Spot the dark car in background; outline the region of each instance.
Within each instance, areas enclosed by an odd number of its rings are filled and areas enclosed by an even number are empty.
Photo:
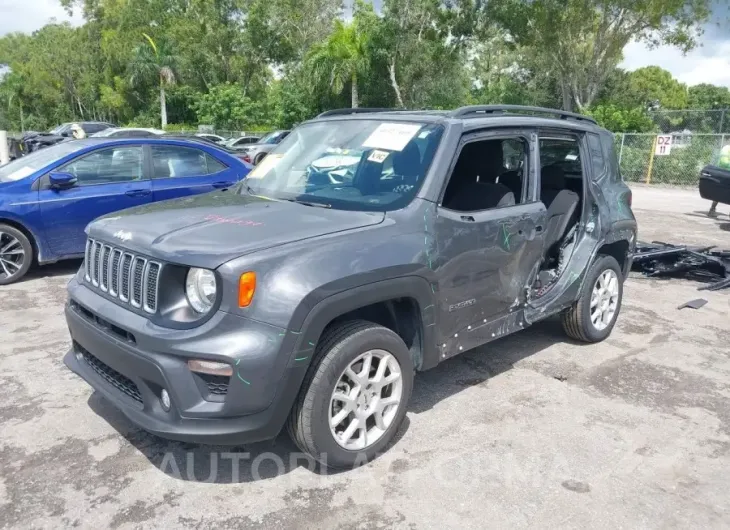
[[[49,134],[60,136],[71,137],[72,135],[72,125],[77,124],[83,129],[87,136],[97,133],[106,129],[116,127],[115,125],[106,122],[92,121],[81,121],[77,122],[70,122],[62,124],[51,130]]]
[[[244,146],[241,150],[244,154],[244,159],[254,165],[256,165],[284,139],[288,136],[291,131],[287,130],[276,130],[264,136],[255,144]]]
[[[48,132],[26,131],[22,136],[18,142],[18,147],[15,151],[15,158],[73,138],[72,127],[75,123],[80,126],[87,136],[90,136],[115,126],[111,123],[91,121],[82,121],[80,122],[70,122],[59,125]]]
[[[30,154],[0,167],[0,285],[15,282],[24,276],[33,263],[42,264],[83,256],[86,237],[84,231],[89,222],[102,215],[136,206],[229,188],[246,176],[251,168],[238,158],[208,143],[156,138],[123,139],[87,138],[62,142]]]
[[[701,170],[699,182],[699,193],[702,198],[715,202],[726,204],[730,204],[730,168],[725,168],[714,165],[707,165]]]

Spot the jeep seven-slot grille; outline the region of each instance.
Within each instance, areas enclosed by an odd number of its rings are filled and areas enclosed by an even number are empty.
[[[93,239],[89,239],[86,244],[85,259],[85,279],[92,285],[125,303],[130,303],[133,307],[140,308],[149,313],[155,313],[157,309],[158,287],[161,264]]]

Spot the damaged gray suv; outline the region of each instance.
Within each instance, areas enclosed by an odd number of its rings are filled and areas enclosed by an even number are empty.
[[[559,315],[568,336],[588,343],[601,341],[611,333],[621,308],[624,280],[630,268],[638,228],[631,210],[631,192],[621,179],[611,134],[588,117],[550,109],[508,106],[472,106],[450,111],[392,111],[369,109],[331,111],[299,126],[236,187],[118,212],[89,224],[84,264],[69,284],[66,316],[73,344],[64,362],[140,428],[165,438],[210,444],[238,444],[275,438],[285,425],[298,446],[325,465],[342,468],[376,456],[392,441],[407,412],[415,372],[427,370],[456,355],[521,330],[552,315]]]

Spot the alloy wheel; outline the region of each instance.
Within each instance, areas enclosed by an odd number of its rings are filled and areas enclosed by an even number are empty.
[[[9,278],[15,275],[22,268],[26,258],[24,249],[20,241],[14,236],[5,232],[0,232],[0,277]]]
[[[611,269],[607,269],[600,274],[594,285],[591,296],[590,309],[591,321],[594,327],[600,331],[606,329],[611,323],[615,315],[618,304],[619,294],[619,280],[615,271]]]
[[[367,351],[352,361],[340,376],[332,394],[329,407],[329,418],[330,430],[336,442],[342,447],[348,450],[363,450],[377,442],[385,433],[395,419],[401,404],[403,389],[403,382],[400,364],[394,356],[385,350],[376,349]]]

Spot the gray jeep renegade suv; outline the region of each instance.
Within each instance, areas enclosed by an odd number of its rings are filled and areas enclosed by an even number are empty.
[[[236,187],[195,197],[164,202],[115,213],[89,224],[85,263],[68,285],[67,319],[73,344],[64,362],[140,427],[165,438],[205,443],[236,444],[275,438],[285,424],[299,448],[332,467],[345,467],[384,451],[405,418],[415,372],[432,368],[451,357],[522,329],[558,313],[569,336],[588,343],[608,337],[620,312],[623,283],[631,263],[638,226],[630,208],[631,192],[621,179],[611,134],[585,116],[548,109],[506,106],[473,106],[450,111],[392,111],[369,109],[331,111],[299,126]]]

